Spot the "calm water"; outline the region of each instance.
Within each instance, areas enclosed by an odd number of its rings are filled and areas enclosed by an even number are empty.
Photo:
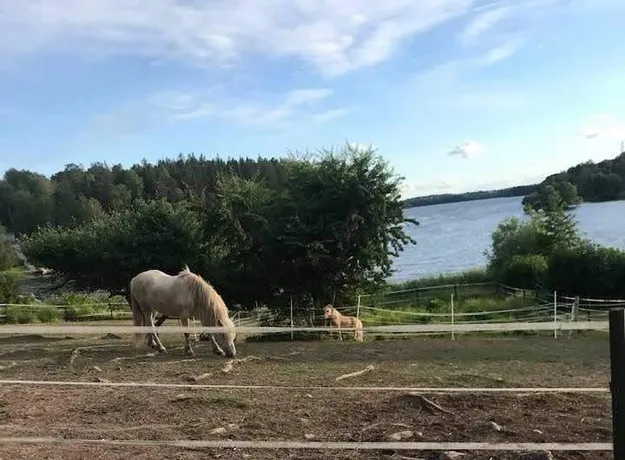
[[[412,208],[405,211],[407,217],[414,218],[420,222],[420,226],[409,225],[407,229],[410,235],[417,241],[416,245],[409,246],[394,262],[395,273],[391,280],[399,281],[413,279],[417,277],[453,272],[484,266],[486,262],[484,251],[490,248],[490,238],[493,231],[502,220],[508,217],[523,217],[521,203],[522,197],[512,197]],[[583,204],[574,211],[581,232],[588,238],[600,244],[625,249],[625,200],[612,202]]]

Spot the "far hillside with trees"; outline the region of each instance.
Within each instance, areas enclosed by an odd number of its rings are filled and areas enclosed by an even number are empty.
[[[538,187],[534,192],[527,194],[524,198],[524,205],[529,204],[535,209],[540,209],[551,206],[554,201],[561,200],[565,207],[572,207],[581,202],[599,202],[625,199],[625,151],[614,158],[596,163],[588,161],[569,168],[565,171],[548,176]]]

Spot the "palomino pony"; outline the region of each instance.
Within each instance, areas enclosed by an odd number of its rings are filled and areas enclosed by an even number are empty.
[[[183,270],[173,277],[159,270],[150,270],[139,273],[130,281],[130,297],[133,316],[133,325],[138,326],[152,326],[153,332],[147,334],[148,345],[152,347],[156,346],[159,352],[163,353],[167,351],[157,335],[154,317],[157,311],[166,317],[178,317],[183,326],[188,327],[190,317],[198,318],[203,326],[234,327],[234,323],[229,317],[229,313],[224,301],[214,288],[200,276],[192,273],[186,265]],[[236,335],[234,331],[209,334],[214,353],[235,358],[236,350],[234,343]],[[184,333],[185,342],[184,349],[186,354],[194,355],[189,339],[189,333]],[[138,340],[142,334],[136,334]]]
[[[355,328],[354,337],[357,341],[363,342],[363,330],[362,332],[363,324],[357,317],[343,315],[335,308],[331,304],[327,304],[324,309],[324,317],[330,319],[333,326],[337,328],[338,330],[340,340],[342,340],[341,327]]]

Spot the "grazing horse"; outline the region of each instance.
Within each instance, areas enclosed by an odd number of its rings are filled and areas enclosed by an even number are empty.
[[[165,317],[178,317],[183,326],[188,326],[190,317],[198,318],[203,326],[234,327],[234,323],[229,317],[228,310],[222,298],[212,286],[200,276],[192,273],[187,266],[176,275],[169,275],[159,270],[148,270],[140,273],[133,278],[130,283],[130,298],[134,326],[152,326],[153,332],[147,334],[148,346],[156,346],[159,352],[163,353],[167,351],[158,337],[154,320],[154,316],[158,311]],[[236,336],[234,331],[209,334],[214,353],[235,358],[236,350],[234,343]],[[184,333],[185,342],[184,349],[186,354],[194,355],[189,339],[189,333]],[[136,334],[138,340],[142,334]]]
[[[357,317],[343,315],[335,308],[331,304],[327,304],[324,309],[324,317],[330,319],[333,326],[337,328],[338,330],[340,340],[342,340],[341,327],[352,327],[356,329],[354,333],[354,338],[358,341],[363,342],[363,330],[362,332],[363,324]]]

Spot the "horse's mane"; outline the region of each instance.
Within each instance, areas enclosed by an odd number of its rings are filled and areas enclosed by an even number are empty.
[[[188,287],[192,294],[197,305],[201,305],[204,314],[212,316],[216,323],[220,320],[227,320],[229,317],[228,309],[223,299],[210,283],[198,275],[190,271],[189,267],[185,265],[178,275],[179,281]]]

